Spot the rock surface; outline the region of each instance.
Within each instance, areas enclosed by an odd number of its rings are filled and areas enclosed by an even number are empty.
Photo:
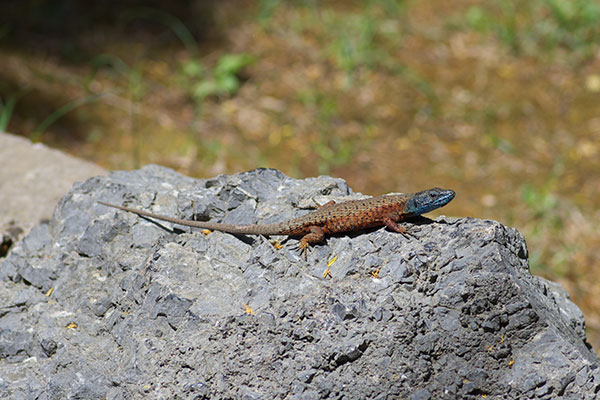
[[[68,192],[74,182],[84,180],[90,177],[106,173],[103,169],[96,165],[73,157],[39,143],[34,143],[23,137],[0,132],[0,198],[0,235],[2,239],[0,246],[0,257],[4,256],[11,244],[42,221],[50,219],[57,202]]]
[[[36,228],[18,244],[0,267],[0,398],[95,399],[156,398],[314,399],[395,398],[424,399],[483,398],[595,398],[599,388],[598,358],[585,341],[583,315],[559,286],[529,274],[525,242],[519,233],[496,222],[465,218],[419,219],[407,225],[415,237],[409,239],[384,229],[329,238],[326,244],[311,247],[306,260],[297,253],[297,239],[283,239],[283,248],[277,250],[267,238],[201,231],[150,220],[97,204],[96,200],[123,203],[166,215],[238,223],[275,222],[307,212],[314,201],[347,197],[352,192],[342,180],[325,177],[295,181],[272,169],[197,181],[161,167],[149,166],[137,171],[113,173],[78,184],[60,202],[51,221]]]

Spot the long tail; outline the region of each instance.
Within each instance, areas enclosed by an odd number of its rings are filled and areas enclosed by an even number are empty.
[[[247,225],[241,225],[189,220],[182,219],[156,214],[141,210],[99,201],[98,203],[106,206],[115,208],[142,216],[169,222],[176,224],[204,229],[216,230],[230,233],[239,234],[273,235],[282,234],[282,228],[281,224]]]

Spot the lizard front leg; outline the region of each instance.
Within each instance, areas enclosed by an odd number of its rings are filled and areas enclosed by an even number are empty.
[[[396,221],[395,221],[389,216],[383,217],[383,221],[386,227],[395,232],[400,233],[405,237],[408,238],[408,232],[406,228],[398,225]]]
[[[322,208],[330,206],[335,204],[337,203],[333,200],[330,200],[330,201],[322,205],[318,206],[318,208]]]

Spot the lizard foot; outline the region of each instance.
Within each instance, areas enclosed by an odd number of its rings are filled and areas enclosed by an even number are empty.
[[[308,255],[308,250],[309,244],[306,240],[305,242],[304,237],[303,240],[302,238],[298,247],[300,252],[301,257],[302,256],[304,256],[304,260],[307,261]]]
[[[404,227],[404,232],[401,232],[401,233],[405,238],[410,239],[408,238],[418,239],[418,238],[412,231],[405,228]]]

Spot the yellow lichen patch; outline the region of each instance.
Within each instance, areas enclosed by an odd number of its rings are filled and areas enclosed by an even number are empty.
[[[333,265],[337,260],[338,256],[334,256],[328,263],[328,268],[332,266],[330,265]]]
[[[250,315],[254,315],[254,311],[253,311],[252,307],[244,303],[243,306],[245,314],[246,313]]]

